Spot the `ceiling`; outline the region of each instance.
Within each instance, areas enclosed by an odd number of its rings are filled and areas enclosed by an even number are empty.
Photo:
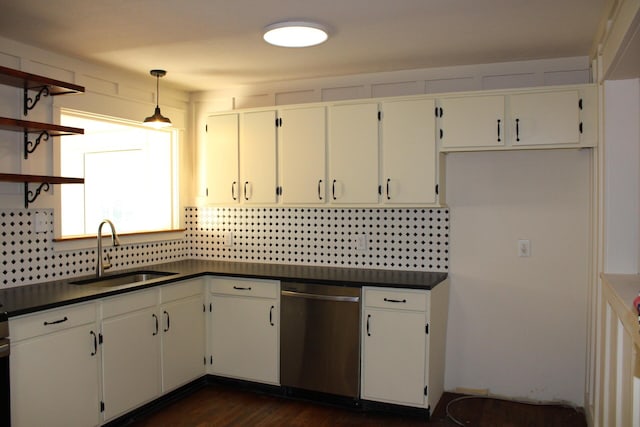
[[[154,67],[168,70],[165,80],[185,90],[210,90],[276,81],[365,73],[546,58],[581,56],[589,54],[606,0],[251,0],[54,0],[0,0],[0,36],[94,62],[104,63],[146,75]],[[273,47],[262,40],[262,29],[269,24],[289,19],[315,21],[330,28],[330,40],[319,46],[296,49]]]

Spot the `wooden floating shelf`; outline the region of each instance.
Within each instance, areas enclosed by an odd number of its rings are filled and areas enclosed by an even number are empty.
[[[0,173],[0,181],[5,182],[32,183],[66,184],[82,184],[85,182],[84,178],[73,178],[52,176],[34,175],[12,174]]]
[[[0,117],[0,129],[12,131],[23,131],[29,133],[33,133],[45,131],[48,132],[50,136],[57,136],[77,134],[84,134],[84,129],[37,122],[14,119],[10,118]]]
[[[0,66],[0,84],[7,85],[24,89],[34,90],[48,85],[50,95],[55,95],[85,92],[85,87],[53,79],[24,72]]]
[[[33,175],[11,174],[0,173],[0,181],[9,182],[22,183],[24,186],[24,205],[25,209],[38,198],[42,191],[49,191],[50,185],[57,184],[82,184],[85,182],[84,178],[72,178],[52,176]],[[30,183],[40,184],[33,191],[29,188]]]

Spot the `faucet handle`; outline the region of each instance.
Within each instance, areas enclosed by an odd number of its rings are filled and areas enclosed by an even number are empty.
[[[111,261],[111,257],[110,257],[109,253],[106,253],[106,262],[103,263],[103,268],[104,270],[108,269],[112,267]]]

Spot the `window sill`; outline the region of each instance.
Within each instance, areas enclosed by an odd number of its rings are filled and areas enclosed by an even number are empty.
[[[169,230],[163,230],[128,233],[118,233],[119,240],[122,245],[146,243],[152,242],[183,239],[185,235],[185,229],[171,229]],[[82,249],[95,248],[96,244],[97,235],[83,235],[79,236],[69,236],[54,238],[53,241],[54,251],[62,251]],[[103,239],[111,239],[111,234],[109,230],[103,232]]]

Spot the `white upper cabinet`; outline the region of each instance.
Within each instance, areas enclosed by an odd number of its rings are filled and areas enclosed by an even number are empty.
[[[289,108],[281,110],[279,114],[282,121],[279,136],[281,184],[282,191],[281,200],[286,204],[320,204],[326,202],[326,107],[310,107],[308,108]]]
[[[511,136],[514,145],[542,145],[573,144],[578,145],[580,141],[580,98],[578,90],[558,91],[534,93],[525,93],[510,96],[510,123],[512,132]]]
[[[381,103],[382,119],[381,125],[382,133],[382,185],[383,201],[390,204],[415,203],[434,203],[436,199],[436,150],[434,109],[436,103],[431,99],[419,99],[413,100],[386,102]]]
[[[240,190],[243,203],[256,204],[274,204],[277,200],[276,189],[277,185],[276,178],[276,110],[243,113],[240,118]]]
[[[441,99],[436,113],[440,120],[441,138],[442,147],[500,147],[505,145],[505,97],[501,95],[493,95],[491,96],[471,96]]]
[[[229,204],[238,203],[239,197],[238,138],[239,134],[238,123],[238,114],[227,114],[208,117],[207,121],[206,168],[206,175],[207,179],[205,192],[207,203],[216,204]]]
[[[437,113],[440,130],[441,151],[469,151],[525,149],[587,147],[597,146],[597,91],[594,85],[584,85],[558,88],[536,89],[529,89],[517,91],[498,91],[488,94],[457,95],[452,97],[444,96],[437,101],[438,105]]]
[[[378,202],[378,170],[379,166],[378,131],[378,103],[365,103],[367,104],[337,105],[329,107],[329,177],[328,188],[330,201],[337,204],[374,204]]]
[[[351,102],[324,103],[245,111],[208,117],[206,202],[211,204],[289,206],[335,205],[340,206],[432,206],[444,203],[444,192],[437,189],[444,187],[441,153],[457,151],[487,151],[595,147],[598,142],[598,92],[595,85],[567,85],[567,86],[430,95]]]

